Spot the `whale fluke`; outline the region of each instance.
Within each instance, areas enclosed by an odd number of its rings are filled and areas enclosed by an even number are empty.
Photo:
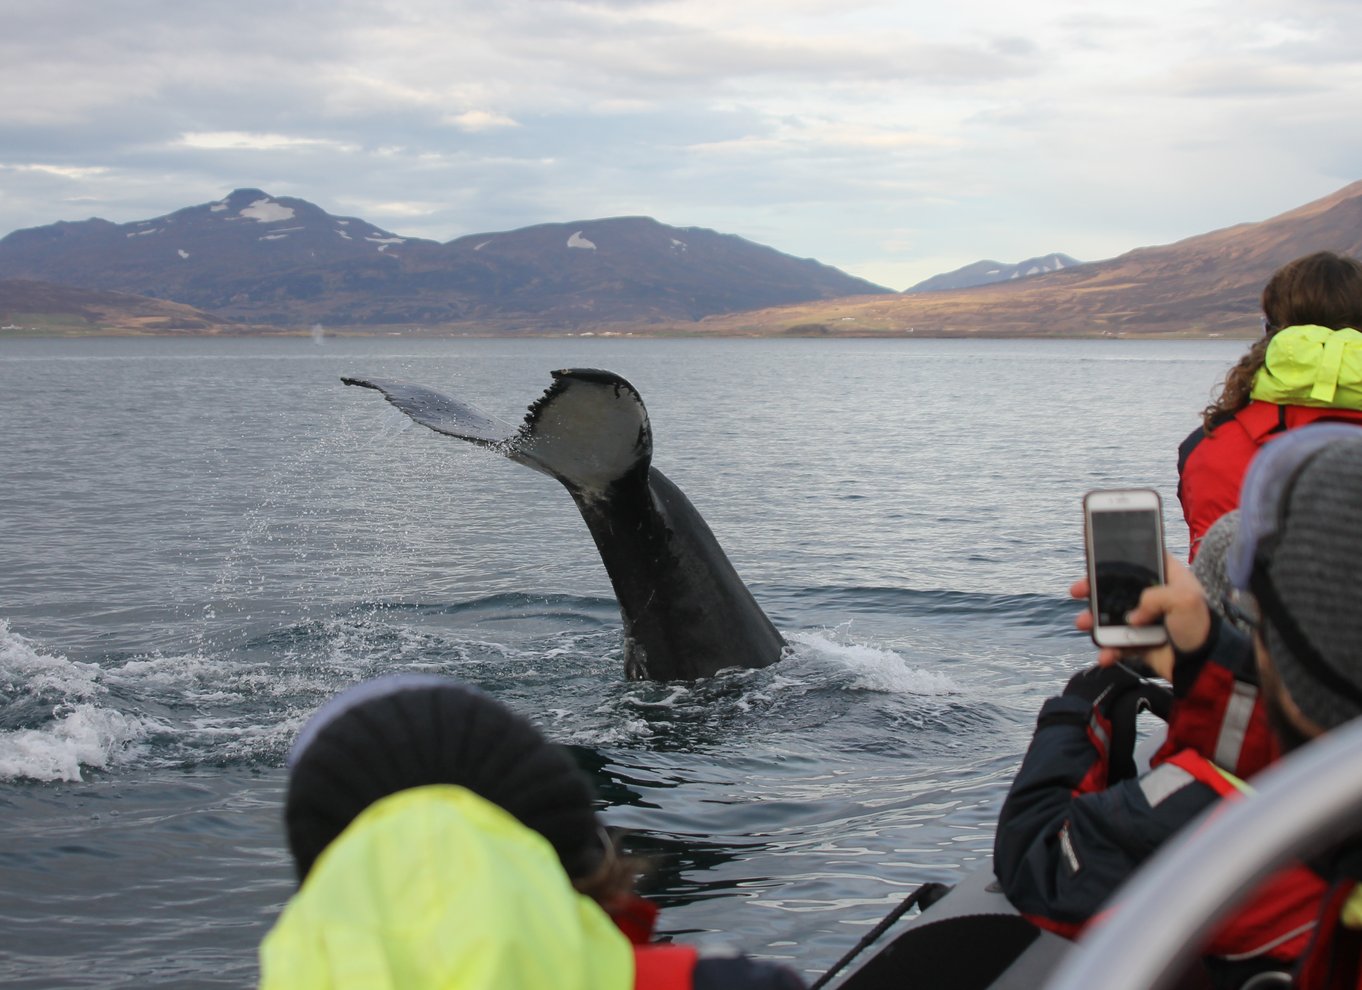
[[[786,644],[739,577],[707,524],[682,491],[652,465],[653,438],[646,409],[637,390],[618,374],[595,369],[570,369],[552,372],[553,382],[517,428],[431,389],[402,382],[346,377],[343,383],[375,389],[415,421],[435,431],[484,446],[559,480],[571,494],[595,541],[620,605],[624,624],[626,676],[634,680],[706,677],[725,667],[763,668],[781,658]]]

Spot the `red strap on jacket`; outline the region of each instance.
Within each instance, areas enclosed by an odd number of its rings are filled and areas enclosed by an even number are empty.
[[[1242,793],[1237,786],[1209,760],[1193,749],[1184,749],[1162,761],[1176,766],[1188,773],[1195,779],[1209,787],[1222,797],[1237,797]]]
[[[1316,407],[1289,405],[1280,406],[1263,400],[1252,400],[1236,417],[1259,447],[1275,433],[1296,428],[1319,421],[1349,422],[1362,424],[1362,411],[1329,407]]]

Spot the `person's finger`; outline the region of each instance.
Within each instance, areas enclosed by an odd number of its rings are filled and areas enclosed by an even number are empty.
[[[1181,590],[1167,585],[1157,585],[1144,589],[1137,604],[1126,616],[1128,624],[1138,626],[1148,625],[1158,622],[1173,609],[1184,595]]]

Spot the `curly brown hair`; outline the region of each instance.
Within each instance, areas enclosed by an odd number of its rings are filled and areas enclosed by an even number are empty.
[[[1209,433],[1249,403],[1256,374],[1263,365],[1269,342],[1278,331],[1288,326],[1315,325],[1331,329],[1362,328],[1362,261],[1326,250],[1296,259],[1277,270],[1264,287],[1261,300],[1265,323],[1265,335],[1256,341],[1227,374],[1217,397],[1202,413],[1204,429]]]

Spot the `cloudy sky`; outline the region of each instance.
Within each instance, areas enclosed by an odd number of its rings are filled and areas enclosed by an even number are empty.
[[[898,288],[982,258],[1011,262],[1056,250],[1089,261],[1286,211],[1362,178],[1362,6],[1357,0],[1045,0],[401,0],[239,0],[231,5],[203,0],[0,0],[0,231],[95,216],[124,223],[215,200],[238,186],[304,198],[335,214],[358,216],[398,233],[440,240],[546,222],[635,214],[732,233]]]

